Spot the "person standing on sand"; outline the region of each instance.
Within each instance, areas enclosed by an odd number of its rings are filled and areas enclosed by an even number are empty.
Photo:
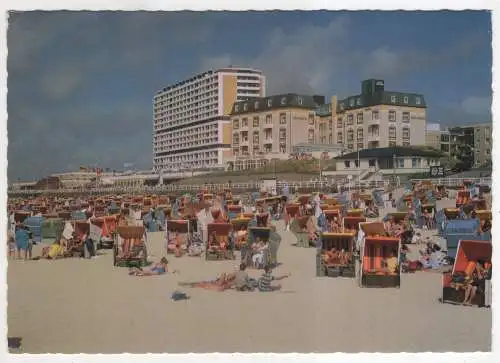
[[[205,208],[198,213],[197,217],[203,242],[206,244],[208,240],[208,224],[213,222],[213,217],[210,210],[210,205],[207,203],[205,203]]]

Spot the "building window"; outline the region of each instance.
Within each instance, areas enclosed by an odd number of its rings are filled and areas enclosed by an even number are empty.
[[[279,117],[280,117],[280,125],[286,125],[286,115],[285,113],[281,113]]]
[[[357,116],[357,124],[362,124],[363,122],[363,113],[358,113]]]
[[[253,120],[253,127],[254,127],[258,128],[259,126],[259,117],[254,117]]]
[[[255,144],[259,144],[259,132],[257,131],[253,133],[253,143]]]
[[[396,96],[391,96],[391,103],[395,103],[396,101]]]
[[[396,167],[399,168],[404,168],[404,159],[402,158],[397,158],[396,161]]]
[[[420,168],[421,166],[421,159],[419,158],[412,158],[412,168]]]
[[[233,129],[239,129],[239,122],[238,120],[234,120],[233,123]]]
[[[415,100],[416,105],[420,105],[421,103],[421,98],[420,97],[416,97]]]
[[[243,106],[243,110],[246,111],[247,111],[248,107],[249,106],[245,103]]]
[[[350,161],[349,160],[345,160],[344,163],[345,168],[350,168]]]
[[[358,98],[356,100],[356,105],[359,106],[361,105],[361,100],[362,99]]]
[[[394,139],[396,138],[396,127],[392,126],[390,126],[389,129],[389,138]]]
[[[410,113],[408,112],[403,112],[402,115],[402,121],[405,122],[409,122],[410,120]]]
[[[379,112],[377,109],[376,111],[372,111],[372,120],[379,120]]]
[[[353,142],[354,140],[354,131],[351,129],[347,131],[347,141],[349,142]]]
[[[351,144],[347,144],[347,148],[351,150],[354,148],[352,142]]]
[[[364,147],[364,143],[362,142],[358,142],[357,144],[357,148],[358,150],[362,150]]]
[[[350,114],[348,115],[347,116],[347,124],[349,125],[353,125],[353,116],[354,115]]]
[[[257,110],[259,107],[259,103],[257,100],[254,104],[254,108]]]
[[[284,129],[280,129],[279,132],[279,138],[281,139],[285,139],[286,137],[286,130]]]
[[[374,159],[369,159],[368,163],[369,165],[369,167],[375,167],[376,165],[376,160]]]
[[[354,99],[350,99],[349,101],[349,105],[352,107],[354,107],[355,101],[354,103]]]
[[[301,105],[303,104],[303,100],[302,97],[299,97],[298,100],[298,104]]]
[[[406,96],[404,96],[403,101],[404,104],[408,104],[408,97]]]
[[[268,107],[272,107],[272,99],[268,99],[267,101],[267,105]]]
[[[364,133],[363,135],[363,130],[362,128],[358,128],[357,131],[357,139],[358,141],[362,141],[363,139]]]
[[[248,127],[248,120],[247,118],[243,118],[242,121],[242,127]]]
[[[343,136],[342,132],[338,132],[337,135],[337,142],[338,144],[342,144],[343,142]]]
[[[239,136],[236,132],[234,135],[233,133],[233,143],[235,144],[239,144]]]
[[[272,115],[266,115],[266,125],[272,124]]]
[[[287,101],[286,97],[282,97],[281,100],[281,105],[286,105],[286,99]]]
[[[402,129],[402,135],[403,139],[410,139],[410,129],[405,127],[405,128]]]
[[[407,139],[406,141],[404,140],[403,139],[402,146],[409,147],[410,145],[410,143]]]
[[[309,114],[308,117],[308,123],[309,125],[313,125],[315,124],[314,115],[315,114]]]
[[[341,116],[340,115],[337,119],[337,128],[343,128],[343,120]]]
[[[395,122],[396,120],[396,111],[392,110],[390,110],[389,113],[389,121],[391,122]]]

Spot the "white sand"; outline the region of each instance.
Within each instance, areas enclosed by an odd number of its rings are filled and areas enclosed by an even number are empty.
[[[294,240],[290,232],[282,232],[283,239],[278,259],[284,264],[274,273],[292,272],[292,277],[283,281],[284,291],[277,293],[239,292],[229,291],[221,293],[198,289],[178,288],[192,296],[191,300],[175,302],[169,298],[179,281],[207,280],[237,265],[239,261],[209,262],[196,258],[170,258],[170,269],[179,269],[181,274],[142,278],[128,276],[126,268],[113,268],[111,253],[93,260],[72,259],[56,261],[13,261],[8,266],[8,323],[9,337],[23,337],[22,353],[109,353],[255,352],[350,352],[491,351],[491,310],[442,304],[438,302],[441,292],[441,276],[436,273],[424,272],[403,276],[401,289],[369,289],[357,287],[353,279],[315,278],[315,250],[290,247]],[[162,256],[163,246],[159,243],[151,248],[155,260]],[[259,276],[258,271],[251,271],[252,275]]]

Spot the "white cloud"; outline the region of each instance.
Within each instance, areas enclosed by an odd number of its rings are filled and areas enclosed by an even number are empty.
[[[268,76],[267,85],[268,94],[288,92],[329,94],[334,88],[339,91],[352,90],[354,79],[360,80],[369,77],[380,77],[389,80],[438,67],[444,67],[457,59],[465,57],[475,51],[476,47],[486,39],[484,34],[472,33],[452,44],[442,47],[438,52],[425,52],[413,50],[396,51],[387,45],[374,48],[357,49],[355,44],[349,43],[350,21],[348,15],[335,18],[325,26],[307,25],[299,27],[294,31],[285,33],[281,28],[275,28],[271,33],[267,42],[260,53],[253,57],[241,58],[228,53],[210,56],[203,59],[200,64],[203,69],[221,67],[229,64],[254,67],[263,71]]]
[[[465,112],[471,115],[475,115],[479,116],[484,115],[488,115],[491,111],[492,101],[491,97],[485,97],[471,96],[462,101],[461,106]]]

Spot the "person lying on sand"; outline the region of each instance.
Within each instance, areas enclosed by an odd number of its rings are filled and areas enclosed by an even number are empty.
[[[64,246],[61,242],[60,240],[56,240],[52,245],[45,247],[42,249],[41,258],[52,259],[64,258],[65,249]]]
[[[134,276],[149,276],[162,275],[168,272],[168,262],[166,258],[162,257],[160,261],[160,262],[153,264],[152,268],[146,269],[142,269],[137,267],[133,267],[129,269],[129,275]],[[175,269],[172,273],[176,273]]]
[[[233,282],[234,284],[235,274],[233,273],[222,273],[214,280],[209,281],[191,282],[180,282],[178,286],[184,286],[194,288],[202,288],[221,292],[232,288]]]

